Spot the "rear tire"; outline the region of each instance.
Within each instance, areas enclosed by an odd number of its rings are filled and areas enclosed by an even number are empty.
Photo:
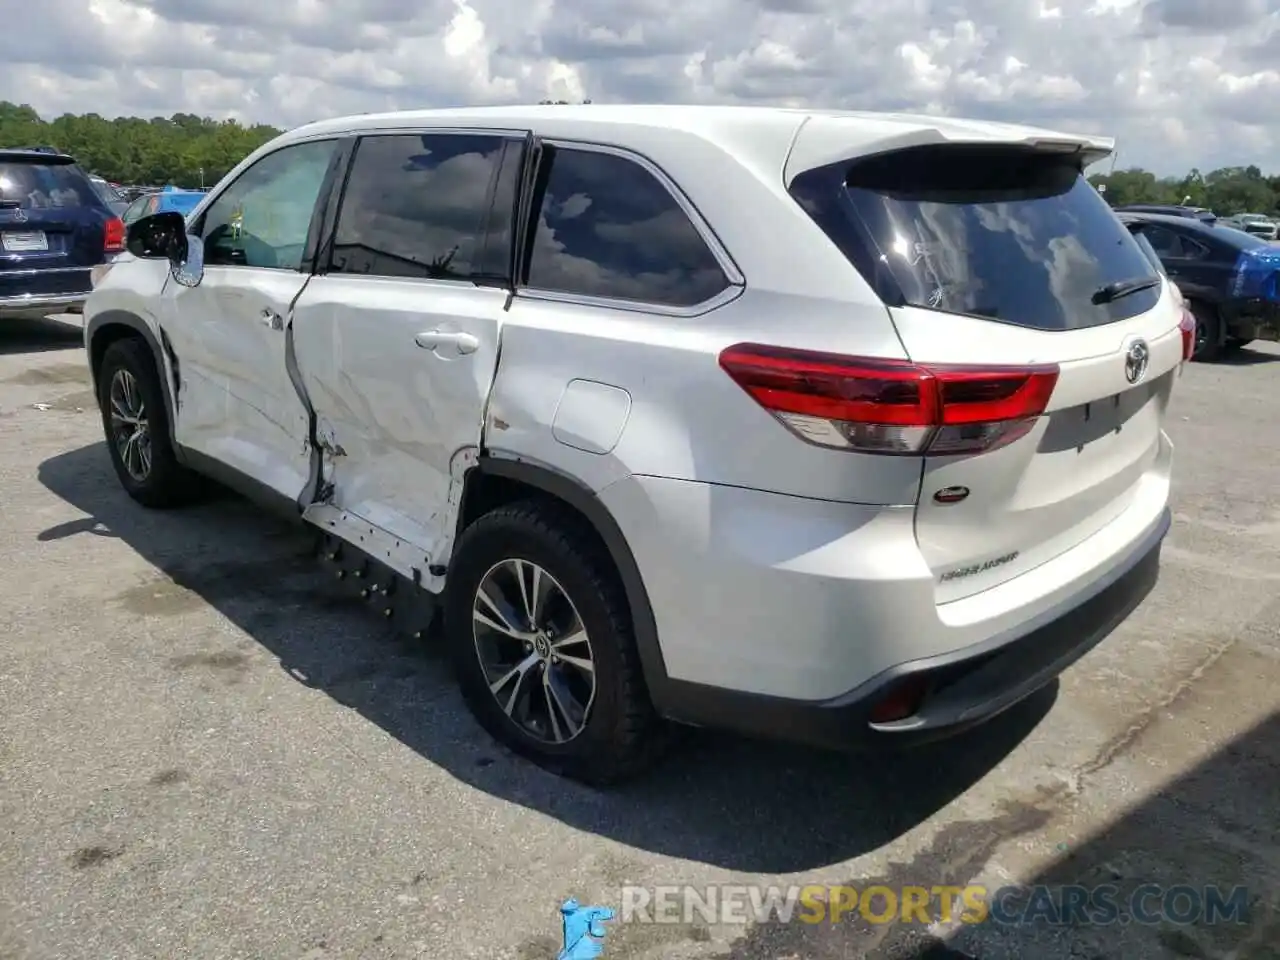
[[[1208,362],[1218,359],[1222,354],[1224,345],[1222,320],[1216,307],[1197,301],[1191,301],[1190,308],[1196,322],[1195,344],[1191,360],[1198,362]]]
[[[178,462],[171,442],[165,397],[152,352],[140,339],[128,338],[114,342],[107,348],[98,372],[98,398],[109,455],[121,485],[136,502],[151,508],[168,508],[191,502],[202,491],[199,477],[186,469]]]
[[[554,503],[531,500],[501,506],[472,523],[460,537],[450,567],[444,606],[445,635],[463,697],[483,729],[514,752],[562,776],[594,785],[614,784],[637,775],[658,758],[668,741],[668,727],[653,710],[643,679],[629,605],[607,553],[578,516]],[[538,598],[526,605],[524,594]]]

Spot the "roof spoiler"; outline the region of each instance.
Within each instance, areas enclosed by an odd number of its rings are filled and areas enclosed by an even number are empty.
[[[863,118],[851,125],[845,118],[814,115],[806,118],[797,130],[784,171],[784,179],[788,184],[799,173],[833,164],[916,147],[953,144],[960,145],[1023,146],[1034,150],[1078,158],[1082,169],[1111,155],[1116,147],[1114,138],[1069,134],[1003,124],[941,120],[935,125],[924,118],[890,118],[869,122]]]

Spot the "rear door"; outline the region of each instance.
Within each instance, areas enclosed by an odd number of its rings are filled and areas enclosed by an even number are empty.
[[[0,152],[0,296],[73,294],[91,290],[90,269],[104,260],[105,224],[112,214],[87,177],[68,157]]]
[[[485,406],[496,370],[499,333],[508,297],[515,188],[525,141],[522,133],[421,132],[365,135],[355,147],[330,246],[295,306],[294,352],[303,385],[316,415],[320,441],[331,456],[325,478],[331,486],[329,505],[341,519],[373,526],[410,551],[416,564],[436,563],[452,533],[448,498],[460,454],[478,449]]]
[[[963,364],[987,368],[1044,366],[1058,371],[1043,415],[985,452],[950,455],[935,442],[924,459],[916,526],[918,546],[935,574],[939,603],[971,595],[1020,575],[1083,542],[1130,509],[1150,510],[1152,522],[1163,506],[1162,479],[1171,449],[1161,430],[1182,348],[1178,309],[1157,270],[1068,156],[1004,147],[947,146],[900,151],[849,165],[840,203],[870,254],[859,267],[883,296],[910,360],[929,368]],[[973,440],[982,426],[950,427],[952,441]]]

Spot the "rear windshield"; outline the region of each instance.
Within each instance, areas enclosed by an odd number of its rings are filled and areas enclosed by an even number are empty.
[[[1253,249],[1261,247],[1273,247],[1272,243],[1254,234],[1219,223],[1214,226],[1215,234],[1228,242],[1234,247],[1242,250]]]
[[[52,164],[24,161],[0,160],[0,200],[10,207],[15,200],[22,209],[35,209],[95,206],[92,183],[78,168],[71,164]]]
[[[1070,158],[1018,149],[950,145],[893,152],[845,166],[838,182],[831,182],[831,167],[803,174],[792,183],[792,194],[840,246],[886,303],[982,317],[1020,326],[1046,330],[1071,330],[1119,321],[1151,309],[1159,300],[1160,285],[1097,304],[1094,295],[1112,283],[1154,276],[1157,269]]]

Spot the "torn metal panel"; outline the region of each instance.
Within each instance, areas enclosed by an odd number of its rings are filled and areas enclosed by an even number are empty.
[[[428,573],[433,558],[418,547],[372,524],[360,517],[329,503],[312,503],[303,511],[303,518],[328,534],[347,542],[377,562],[386,566],[399,575],[431,591],[433,577]]]

